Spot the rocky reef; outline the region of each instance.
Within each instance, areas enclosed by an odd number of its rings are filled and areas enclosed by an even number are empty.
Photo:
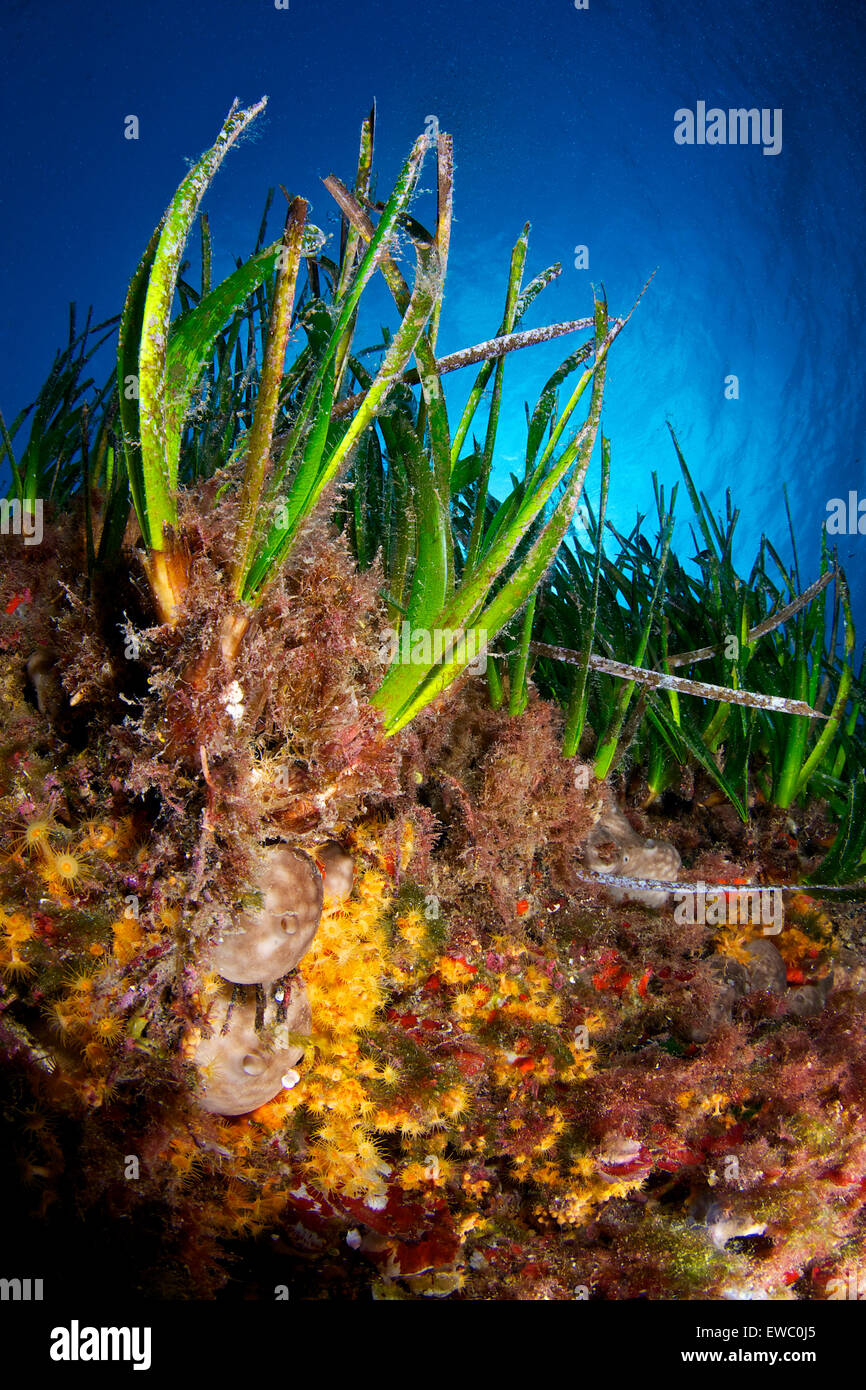
[[[533,690],[519,718],[491,706],[483,681],[469,675],[389,739],[369,698],[382,676],[386,616],[376,564],[359,574],[345,543],[320,516],[312,520],[230,662],[220,644],[227,612],[220,583],[233,507],[205,483],[185,500],[189,584],[182,626],[156,622],[128,548],[122,570],[90,588],[84,579],[82,518],[74,511],[48,526],[38,565],[26,547],[7,547],[0,589],[3,856],[0,862],[0,1042],[5,1053],[3,1167],[27,1231],[40,1230],[60,1248],[83,1215],[104,1277],[160,1297],[267,1296],[284,1283],[304,1296],[489,1299],[833,1298],[834,1281],[864,1278],[866,986],[857,916],[789,892],[779,934],[720,910],[713,921],[677,921],[673,892],[604,887],[594,873],[732,886],[755,881],[783,819],[768,809],[747,846],[702,808],[708,789],[648,812],[631,808],[562,751],[562,713]]]

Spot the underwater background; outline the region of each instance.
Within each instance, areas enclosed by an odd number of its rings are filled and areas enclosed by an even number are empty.
[[[37,1282],[125,1299],[580,1299],[791,1303],[866,1299],[866,711],[862,361],[863,41],[853,6],[702,10],[584,0],[460,8],[264,1],[205,7],[7,9],[0,49],[4,134],[4,353],[0,410],[0,1187],[14,1196],[0,1236],[0,1302]],[[752,111],[752,141],[717,138]],[[517,351],[514,328],[553,340]]]
[[[658,272],[616,352],[605,405],[605,431],[613,444],[609,520],[628,531],[637,510],[653,513],[651,470],[669,485],[680,476],[665,420],[671,421],[693,475],[717,510],[728,486],[740,511],[738,561],[750,564],[763,531],[789,556],[783,485],[787,486],[803,572],[813,577],[828,500],[866,489],[862,464],[864,327],[864,37],[859,5],[802,0],[689,7],[663,0],[575,7],[573,0],[369,5],[288,0],[285,10],[261,0],[212,0],[208,5],[74,3],[45,10],[29,0],[7,0],[0,63],[3,140],[1,285],[5,346],[0,408],[8,422],[33,399],[67,333],[67,304],[76,299],[81,320],[92,303],[96,323],[118,311],[148,234],[184,169],[177,151],[197,159],[231,99],[271,98],[266,115],[206,198],[214,229],[214,278],[224,277],[254,246],[266,189],[276,178],[313,201],[310,217],[335,234],[340,220],[319,180],[332,170],[347,179],[355,164],[358,123],[377,100],[377,173],[386,190],[429,115],[455,137],[455,221],[439,348],[444,354],[497,332],[510,248],[526,220],[532,222],[528,273],[560,260],[564,270],[525,325],[590,315],[592,283],[605,285],[612,313],[626,313],[652,271]],[[674,143],[674,112],[698,103],[782,111],[781,150]],[[513,356],[491,489],[501,495],[526,446],[523,399],[531,401],[562,356],[561,343]],[[866,609],[859,536],[837,536],[858,618]],[[371,345],[389,318],[387,290],[377,285],[366,310]],[[463,372],[446,382],[452,409],[461,409],[474,374]],[[688,506],[681,505],[674,549],[691,555]],[[112,369],[111,343],[93,363],[98,385]],[[133,113],[141,123],[137,141],[124,138],[124,121]],[[725,378],[738,377],[739,399],[725,399]],[[589,478],[589,498],[598,500],[597,460]],[[588,268],[573,267],[579,246],[588,248]]]

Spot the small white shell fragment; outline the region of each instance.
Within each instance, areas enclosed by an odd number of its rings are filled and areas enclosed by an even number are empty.
[[[234,679],[222,696],[222,700],[231,719],[236,725],[240,723],[245,711],[244,700],[244,692],[239,682]]]

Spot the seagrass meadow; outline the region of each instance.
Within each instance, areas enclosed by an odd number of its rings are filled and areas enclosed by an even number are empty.
[[[214,143],[189,170],[142,254],[118,319],[71,328],[36,402],[0,427],[6,468],[0,584],[0,1031],[7,1247],[49,1255],[58,1277],[81,1280],[81,1231],[86,1232],[90,1289],[161,1298],[423,1299],[834,1299],[866,1286],[866,969],[863,900],[866,835],[863,668],[845,575],[825,535],[817,574],[801,574],[796,536],[763,538],[750,570],[735,567],[736,498],[717,506],[700,491],[671,432],[678,487],[655,486],[657,515],[623,534],[605,519],[616,454],[601,425],[605,383],[632,313],[652,314],[652,288],[614,314],[598,289],[581,319],[526,328],[524,319],[560,267],[530,273],[529,225],[519,231],[487,341],[437,356],[452,227],[452,141],[438,130],[420,136],[386,198],[373,185],[375,111],[363,123],[354,181],[324,180],[342,228],[334,239],[310,223],[307,198],[285,194],[283,232],[270,241],[271,192],[253,253],[213,285],[211,225],[199,206],[224,157],[264,108],[231,107]],[[502,498],[491,487],[510,354],[562,337],[567,355],[526,414],[525,459]],[[358,327],[370,284],[379,279],[393,300],[393,320],[371,347]],[[87,373],[97,347],[116,333],[117,370],[100,389]],[[678,556],[671,544],[677,506],[691,508],[695,556]],[[411,212],[425,163],[437,205],[432,229]],[[474,381],[459,419],[449,414],[448,377],[461,371]],[[592,458],[602,464],[599,495],[583,490]]]

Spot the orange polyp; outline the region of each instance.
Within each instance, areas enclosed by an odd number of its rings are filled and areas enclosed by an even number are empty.
[[[47,855],[50,851],[51,840],[52,836],[57,834],[58,827],[52,815],[42,815],[27,821],[16,837],[16,845],[20,851],[29,854]]]

